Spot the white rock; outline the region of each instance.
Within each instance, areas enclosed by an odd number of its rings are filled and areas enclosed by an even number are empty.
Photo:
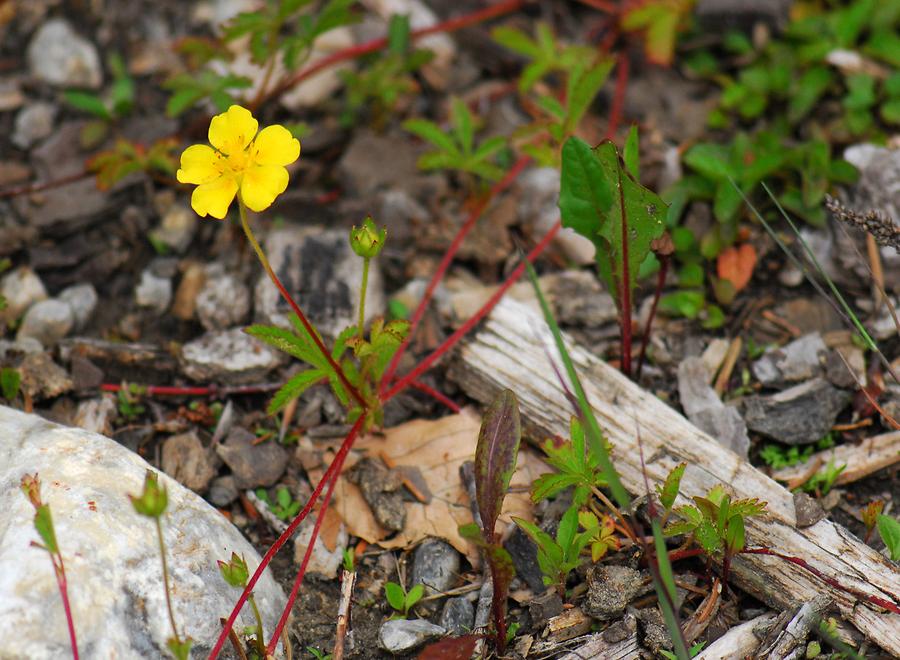
[[[141,280],[135,290],[135,298],[138,305],[142,307],[149,308],[161,314],[167,309],[171,301],[173,293],[172,282],[170,278],[160,277],[155,274],[148,269],[142,272]]]
[[[40,140],[46,137],[52,132],[53,124],[57,111],[56,106],[43,102],[35,102],[22,109],[16,116],[11,141],[19,148],[26,149]]]
[[[283,354],[243,332],[241,327],[229,330],[208,332],[199,338],[183,345],[181,351],[181,361],[184,372],[188,377],[201,382],[212,381],[222,381],[230,383],[251,382],[261,377],[281,364],[285,358]]]
[[[391,653],[403,653],[411,650],[430,640],[441,636],[446,633],[445,629],[426,620],[420,619],[407,620],[402,619],[386,621],[379,630],[379,644],[382,649]]]
[[[213,273],[207,272],[206,282],[198,295],[196,302],[196,314],[201,324],[208,330],[216,330],[230,328],[245,322],[250,310],[250,291],[245,283],[232,275],[224,273]]]
[[[198,226],[198,218],[192,210],[181,204],[173,204],[164,214],[159,226],[150,232],[152,237],[180,254],[186,251],[192,240]]]
[[[109,434],[112,430],[112,422],[117,414],[117,405],[115,396],[109,393],[104,393],[101,397],[80,401],[73,422],[75,426],[94,433]]]
[[[79,330],[85,327],[89,321],[95,310],[98,302],[98,295],[93,285],[89,283],[85,283],[71,286],[64,290],[56,297],[70,306],[75,320],[75,329]]]
[[[47,299],[32,305],[25,314],[17,334],[19,340],[30,337],[39,341],[46,347],[53,346],[71,330],[74,324],[74,317],[71,307],[67,304],[57,299]]]
[[[6,274],[0,281],[0,294],[6,301],[6,308],[0,311],[0,325],[8,323],[17,319],[33,304],[47,298],[47,292],[42,282],[36,273],[26,266],[22,266]]]
[[[66,428],[6,407],[0,407],[0,635],[3,658],[53,659],[71,656],[65,620],[50,560],[45,552],[30,545],[39,538],[33,527],[34,510],[18,487],[23,475],[38,473],[42,483],[42,497],[50,506],[68,580],[68,589],[81,657],[135,659],[168,657],[164,643],[171,634],[162,584],[160,559],[154,524],[135,513],[127,496],[141,492],[148,463],[109,438],[79,429]],[[232,525],[202,499],[162,473],[158,479],[169,491],[169,506],[163,521],[176,621],[181,631],[194,639],[194,657],[206,656],[221,629],[219,618],[228,615],[240,592],[222,581],[215,560],[229,558],[232,551],[243,554],[252,572],[259,564],[259,555]],[[272,629],[286,599],[268,571],[257,584],[254,592],[267,630]],[[252,625],[252,614],[245,608],[238,620],[238,627]]]
[[[541,236],[549,232],[560,218],[558,203],[560,191],[560,181],[558,169],[550,168],[535,168],[522,173],[519,186],[522,193],[519,204],[519,216],[532,222],[536,235]],[[594,262],[595,247],[591,241],[580,235],[570,228],[561,228],[552,241],[567,257],[579,265],[588,265]]]
[[[329,550],[325,544],[321,534],[317,538],[307,566],[307,571],[312,574],[316,574],[332,580],[337,577],[338,570],[343,563],[343,552],[349,541],[349,536],[345,525],[341,522],[338,532],[335,537],[333,550]],[[294,560],[297,567],[301,564],[309,545],[314,525],[314,516],[310,516],[301,526],[295,535],[294,544]]]
[[[27,60],[31,74],[44,82],[60,87],[84,87],[92,89],[98,89],[102,82],[102,73],[99,56],[93,44],[76,33],[66,20],[56,18],[47,21],[39,28],[29,44],[27,51]]]

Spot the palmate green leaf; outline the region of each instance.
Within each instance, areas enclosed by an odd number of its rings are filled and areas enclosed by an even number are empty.
[[[248,334],[314,367],[327,368],[327,363],[314,343],[308,339],[308,335],[304,337],[282,328],[274,326],[254,325],[243,330]]]
[[[455,154],[460,154],[459,150],[453,139],[436,124],[430,121],[422,119],[410,119],[402,123],[404,130],[412,133],[424,140],[428,141],[438,148],[448,153]]]
[[[658,195],[638,183],[623,167],[614,143],[606,141],[592,150],[584,141],[573,137],[564,143],[560,203],[563,225],[572,228],[595,243],[598,270],[619,304],[625,287],[630,293],[635,285],[640,266],[650,252],[650,244],[664,232],[667,206]],[[625,277],[625,254],[627,254],[627,281]],[[628,227],[623,238],[623,224]]]
[[[583,486],[584,480],[581,475],[572,473],[548,473],[539,476],[532,484],[532,501],[536,503],[554,496],[567,488],[575,486]],[[583,487],[577,498],[573,498],[574,501],[578,500],[581,505],[586,498],[588,490]]]
[[[291,401],[299,397],[311,386],[327,378],[326,373],[320,369],[310,369],[297,374],[287,381],[274,395],[267,408],[267,414],[273,415],[277,413]]]
[[[36,508],[36,510],[33,522],[35,528],[43,543],[45,549],[52,554],[56,554],[59,550],[55,534],[50,508],[48,504],[42,504]]]
[[[722,539],[715,527],[711,522],[705,520],[698,525],[694,531],[694,538],[706,554],[711,555],[715,555],[721,551]]]
[[[730,510],[733,515],[739,515],[743,517],[758,516],[765,514],[767,503],[756,498],[734,500],[730,504]]]

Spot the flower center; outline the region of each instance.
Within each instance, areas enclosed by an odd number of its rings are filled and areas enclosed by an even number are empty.
[[[237,174],[243,173],[249,166],[252,159],[250,147],[228,155],[226,156],[227,166],[231,171]]]

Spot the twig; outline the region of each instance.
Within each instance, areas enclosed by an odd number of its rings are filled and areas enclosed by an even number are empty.
[[[350,571],[344,570],[341,579],[341,593],[339,605],[336,632],[336,639],[332,655],[332,660],[342,660],[344,651],[345,639],[350,621],[350,612],[353,590],[357,575],[356,571]]]
[[[726,389],[736,363],[740,355],[742,347],[742,338],[737,335],[731,342],[728,348],[725,358],[714,383],[714,391],[721,397]]]

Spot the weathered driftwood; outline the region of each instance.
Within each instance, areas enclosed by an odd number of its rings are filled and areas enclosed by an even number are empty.
[[[637,635],[637,624],[635,616],[629,613],[622,621],[622,625],[616,630],[624,635],[621,639],[609,640],[610,636],[607,632],[591,634],[579,639],[583,640],[581,644],[562,656],[560,660],[632,660],[639,657],[639,649]]]
[[[732,628],[724,635],[706,648],[697,656],[694,660],[742,660],[748,657],[753,657],[761,642],[761,638],[769,627],[773,624],[777,617],[774,613],[767,613]]]
[[[704,495],[716,484],[726,484],[737,498],[757,497],[768,502],[769,515],[765,519],[749,518],[746,531],[748,546],[764,546],[781,553],[802,558],[817,569],[855,591],[900,604],[900,568],[864,544],[843,527],[825,519],[806,529],[796,529],[792,494],[687,421],[683,416],[583,349],[570,343],[571,355],[602,427],[613,446],[614,462],[626,488],[637,495],[646,492],[638,442],[641,437],[647,477],[653,488],[681,461],[688,464],[680,490],[685,497]],[[552,338],[542,318],[521,303],[505,300],[500,303],[474,338],[461,347],[450,374],[472,397],[487,403],[502,388],[511,388],[518,396],[526,430],[539,439],[555,433],[565,437],[572,410],[548,361],[548,355],[558,362]],[[733,578],[739,586],[775,608],[786,608],[824,592],[832,598],[843,616],[873,642],[900,657],[900,615],[886,611],[844,591],[833,588],[800,567],[768,555],[740,555],[732,565]]]

